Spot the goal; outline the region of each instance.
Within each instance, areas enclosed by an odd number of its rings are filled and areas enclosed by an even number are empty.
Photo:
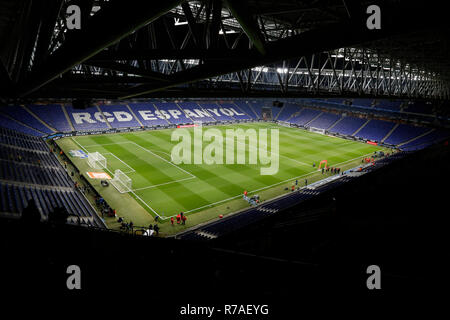
[[[325,129],[315,128],[316,127],[311,127],[310,126],[309,131],[322,134],[325,134]]]
[[[93,168],[97,169],[106,168],[107,165],[106,158],[103,156],[98,152],[94,152],[92,153],[88,153],[88,164]]]
[[[111,184],[121,193],[131,192],[132,188],[132,180],[124,173],[119,169],[117,169],[114,174],[114,176],[112,180],[111,179]]]

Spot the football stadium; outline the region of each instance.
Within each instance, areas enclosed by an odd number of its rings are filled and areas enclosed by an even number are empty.
[[[319,294],[352,295],[372,303],[371,296],[359,293],[382,289],[403,293],[430,287],[439,273],[439,238],[445,206],[450,129],[449,26],[442,3],[406,1],[241,1],[227,0],[143,1],[17,0],[0,2],[0,221],[5,263],[6,284],[19,291],[30,290],[26,269],[30,264],[43,276],[35,278],[33,288],[54,293],[79,291],[97,298],[105,291],[123,298],[124,289],[143,299],[180,296],[177,301],[158,304],[167,319],[190,315],[193,319],[218,316],[253,315],[270,318],[287,311],[297,298],[285,292],[295,290],[309,299]],[[70,270],[86,270],[88,276],[69,283]],[[235,309],[221,305],[232,293],[238,304]],[[155,297],[143,286],[150,278],[159,295]],[[178,274],[178,280],[161,278]],[[128,279],[118,281],[119,273]]]

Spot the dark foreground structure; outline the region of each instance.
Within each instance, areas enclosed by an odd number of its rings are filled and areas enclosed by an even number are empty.
[[[391,306],[403,312],[414,311],[431,298],[438,304],[448,274],[446,245],[450,151],[448,146],[449,128],[450,66],[448,13],[443,1],[276,0],[272,1],[200,0],[196,1],[90,0],[0,0],[0,294],[0,317],[6,317],[6,309],[34,311],[30,303],[36,302],[47,311],[67,306],[62,318],[75,309],[97,308],[100,313],[124,311],[130,317],[172,319],[194,319],[208,316],[180,314],[186,304],[222,308],[225,303],[269,305],[270,313],[255,318],[298,319],[308,310],[318,313],[365,308],[363,315]],[[66,136],[153,129],[194,123],[199,120],[209,124],[254,121],[272,121],[285,125],[395,149],[400,155],[362,175],[313,192],[293,196],[261,207],[266,216],[250,221],[223,219],[223,224],[213,224],[170,238],[146,237],[110,231],[66,170],[67,163],[57,161],[51,140]],[[81,269],[81,290],[70,290],[70,265]],[[371,289],[370,265],[381,269],[381,289]],[[234,318],[230,315],[215,313],[213,318]],[[216,107],[227,112],[207,113]]]

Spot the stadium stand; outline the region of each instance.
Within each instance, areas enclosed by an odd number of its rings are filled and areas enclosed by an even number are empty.
[[[356,134],[354,135],[360,138],[376,141],[381,141],[389,132],[395,125],[395,123],[393,122],[389,122],[381,120],[370,120],[369,123]]]
[[[189,117],[194,121],[209,122],[213,122],[215,121],[207,111],[203,110],[201,106],[198,103],[194,102],[183,102],[178,104],[182,110],[186,112],[187,116]]]
[[[68,175],[44,141],[40,138],[6,128],[0,127],[0,179],[1,201],[0,208],[1,212],[19,217],[28,204],[33,199],[42,219],[46,219],[51,212],[58,208],[66,208],[69,214],[73,216],[70,221],[74,222],[81,218],[80,223],[97,227],[104,227],[103,223],[97,218],[93,208],[75,187]]]
[[[55,105],[49,104],[47,105],[29,105],[28,108],[42,120],[43,120],[52,127],[61,132],[69,132],[73,131],[70,125],[67,120],[61,105]]]
[[[252,118],[247,114],[243,112],[233,103],[219,103],[220,107],[231,110],[231,111],[233,114],[233,116],[232,117],[237,120],[251,120]]]
[[[373,100],[371,99],[354,99],[352,103],[353,106],[365,107],[369,108],[373,107]]]
[[[109,128],[105,120],[104,119],[104,115],[95,107],[90,107],[82,110],[76,109],[69,105],[66,105],[65,108],[67,112],[75,130],[79,131],[96,130],[101,129],[105,129]],[[106,115],[109,119],[110,114]]]
[[[401,111],[401,106],[403,102],[401,101],[394,101],[384,100],[380,100],[375,106],[375,108],[388,110],[395,111]]]
[[[345,116],[345,117],[331,129],[330,128],[330,132],[336,133],[344,135],[351,135],[363,125],[366,121],[366,119],[358,118],[351,116]]]
[[[220,121],[232,121],[236,120],[232,117],[233,112],[227,108],[225,109],[221,106],[217,104],[213,103],[199,103],[200,106],[212,116],[215,120]]]
[[[305,108],[296,116],[291,118],[289,122],[294,123],[298,125],[304,125],[312,120],[320,114],[321,112],[317,110],[306,108]]]
[[[234,104],[238,107],[246,114],[253,119],[258,119],[260,118],[250,107],[247,102],[243,101],[235,101]]]
[[[402,150],[407,151],[413,151],[425,148],[433,144],[442,140],[447,139],[450,137],[450,133],[448,130],[438,129],[427,134],[412,141],[406,143],[399,146]]]
[[[166,116],[169,122],[173,124],[179,124],[192,123],[192,120],[186,116],[185,112],[179,108],[177,104],[175,103],[167,102],[161,103],[157,103],[155,102],[154,104],[159,111],[160,112],[165,116]]]
[[[431,114],[433,111],[433,107],[431,104],[427,104],[423,102],[415,101],[417,102],[410,102],[405,104],[405,106],[404,111],[410,113],[429,114]]]
[[[0,126],[21,132],[31,135],[36,136],[41,136],[45,134],[22,124],[5,116],[0,114]]]
[[[333,124],[341,118],[341,116],[337,114],[327,113],[323,112],[320,116],[309,123],[308,122],[308,126],[321,129],[326,129],[330,128]]]
[[[405,124],[400,124],[391,134],[384,142],[385,143],[393,145],[397,145],[406,141],[413,139],[413,138],[421,135],[430,130],[428,129],[430,128],[409,125]]]
[[[278,116],[277,120],[286,122],[291,118],[294,113],[301,111],[301,107],[297,105],[286,103]]]
[[[24,108],[21,106],[5,106],[0,109],[0,110],[14,119],[19,119],[26,124],[31,127],[45,134],[51,134],[55,132],[43,124],[38,120]]]
[[[345,100],[341,98],[330,98],[326,100],[328,101],[327,102],[335,104],[343,104]]]
[[[130,103],[129,106],[131,109],[139,119],[144,126],[163,126],[168,125],[168,121],[157,111],[152,103]]]
[[[112,127],[116,128],[133,127],[140,127],[139,123],[129,111],[126,105],[99,105],[100,109],[107,118],[108,116],[108,121]],[[110,117],[111,114],[114,117]]]

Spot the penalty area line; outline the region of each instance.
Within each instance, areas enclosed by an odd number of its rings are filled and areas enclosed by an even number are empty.
[[[165,220],[166,218],[161,216],[150,206],[140,197],[137,195],[136,194],[134,191],[131,190],[127,192],[134,194],[133,195],[156,215],[161,219]],[[71,139],[85,151],[88,152],[82,145],[73,138]],[[106,167],[104,169],[110,173],[112,175],[114,174]]]

